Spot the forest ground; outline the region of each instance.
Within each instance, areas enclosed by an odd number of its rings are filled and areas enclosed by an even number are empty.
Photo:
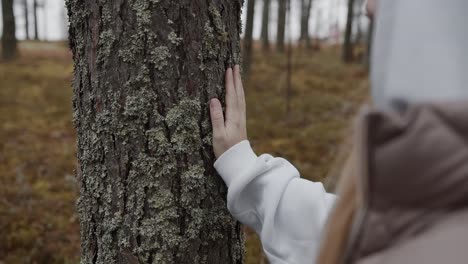
[[[0,228],[2,235],[0,242],[0,263],[79,263],[79,225],[74,206],[77,194],[74,172],[76,167],[75,148],[75,133],[72,122],[71,101],[71,89],[72,67],[71,55],[64,43],[50,43],[24,42],[20,44],[21,58],[11,63],[0,63]],[[343,65],[339,59],[340,52],[338,47],[328,47],[318,51],[293,49],[291,112],[286,114],[286,54],[255,52],[250,77],[245,83],[248,112],[248,129],[249,137],[257,153],[268,153],[286,158],[298,168],[304,178],[320,181],[336,169],[336,160],[342,144],[349,133],[349,125],[358,107],[367,97],[367,72],[361,65]],[[265,263],[258,237],[246,227],[247,247],[246,264]]]

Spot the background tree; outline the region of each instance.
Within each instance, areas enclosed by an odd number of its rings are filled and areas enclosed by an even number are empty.
[[[354,17],[356,32],[354,38],[353,45],[356,46],[357,46],[364,43],[365,42],[363,39],[363,32],[362,25],[361,20],[362,22],[362,18],[361,11],[359,14],[355,15],[355,19]]]
[[[48,19],[44,19],[40,22],[42,22],[43,32],[42,36],[41,36],[43,41],[47,41],[48,37],[49,30],[47,25]],[[47,18],[48,16],[47,11],[48,13],[48,9],[47,2],[46,0],[42,0],[41,4],[39,6],[42,10],[42,14],[44,18]]]
[[[364,1],[365,0],[355,0],[354,7],[354,22],[356,26],[356,32],[353,45],[356,46],[365,43],[366,41],[364,38],[363,26],[362,24],[364,16],[365,18],[365,13],[363,9]]]
[[[24,24],[25,32],[25,36],[26,40],[28,40],[30,39],[29,30],[29,15],[28,0],[23,0],[23,13],[25,22]]]
[[[301,27],[300,30],[300,40],[305,46],[309,48],[311,45],[310,39],[309,24],[311,10],[312,4],[312,0],[301,0],[301,19],[300,23]]]
[[[213,156],[211,142],[211,127],[207,104],[210,98],[218,96],[224,98],[224,75],[226,67],[240,62],[240,16],[243,0],[197,0],[163,1],[141,0],[91,1],[69,0],[67,6],[70,19],[70,41],[74,62],[73,100],[74,118],[78,139],[78,160],[77,179],[80,185],[80,195],[77,205],[81,229],[81,263],[242,263],[243,242],[240,226],[230,215],[225,205],[226,189],[224,184],[213,168]]]
[[[250,72],[250,67],[252,60],[253,38],[253,28],[255,12],[255,7],[256,1],[254,0],[248,0],[247,3],[247,14],[245,34],[244,38],[243,57],[243,70],[244,76],[248,76]]]
[[[351,62],[353,59],[353,48],[352,33],[353,29],[354,13],[354,6],[355,0],[348,0],[347,22],[346,25],[344,40],[343,47],[342,57],[344,62]]]
[[[368,27],[366,44],[367,44],[365,57],[364,58],[364,64],[368,70],[371,66],[372,43],[373,41],[374,25],[374,21],[372,18],[369,23],[369,27]]]
[[[271,0],[264,0],[263,2],[262,21],[261,32],[261,36],[262,48],[265,50],[269,50],[270,45],[269,40],[269,28],[270,18]]]
[[[13,0],[2,0],[2,13],[3,23],[2,46],[2,59],[6,60],[10,60],[16,57],[17,53],[17,41],[15,33],[16,32],[15,19],[13,8]]]
[[[277,42],[276,40],[277,46],[277,50],[280,52],[284,52],[285,46],[285,37],[286,17],[286,4],[287,0],[278,0],[278,12],[277,33]]]
[[[288,42],[287,54],[287,58],[286,87],[286,118],[289,119],[291,115],[291,110],[292,88],[292,50],[293,48],[292,41],[291,37],[289,37]],[[286,0],[286,10],[287,20],[288,30],[291,31],[291,0]]]
[[[34,29],[34,40],[39,40],[38,27],[38,6],[39,8],[38,0],[33,0],[33,11]]]

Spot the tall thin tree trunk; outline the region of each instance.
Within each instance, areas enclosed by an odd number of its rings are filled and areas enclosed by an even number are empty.
[[[81,229],[81,264],[100,263],[177,263],[214,263],[241,264],[243,256],[243,238],[239,223],[232,218],[226,208],[226,187],[213,168],[212,135],[207,102],[213,97],[224,98],[224,75],[226,67],[240,62],[240,16],[243,0],[190,0],[168,1],[133,0],[97,1],[68,0],[67,5],[70,22],[70,46],[73,52],[74,65],[73,98],[74,120],[78,137],[78,159],[77,180],[80,185],[80,195],[77,205]]]
[[[347,21],[344,39],[343,48],[342,58],[344,62],[351,62],[353,59],[353,51],[352,32],[353,28],[354,12],[354,1],[356,0],[348,0],[348,4]]]
[[[34,40],[39,40],[38,27],[38,0],[33,0],[33,10],[34,28]]]
[[[354,15],[354,22],[356,29],[356,33],[353,44],[354,46],[359,45],[364,42],[363,39],[362,24],[361,22],[364,14],[361,9],[362,5],[364,1],[358,1],[355,1],[355,6],[353,11],[356,10],[357,10]]]
[[[373,41],[374,25],[374,21],[375,20],[371,19],[368,30],[367,35],[367,46],[365,59],[364,63],[367,69],[370,69],[371,65],[372,46]]]
[[[13,8],[13,0],[2,0],[2,13],[3,23],[2,46],[2,59],[7,61],[13,59],[17,56],[17,41],[15,33],[16,32],[15,19]]]
[[[25,22],[24,26],[25,28],[26,41],[30,39],[29,30],[29,15],[28,4],[28,0],[23,0],[23,10]]]
[[[277,33],[277,40],[276,42],[277,46],[277,50],[280,52],[284,52],[285,46],[285,37],[286,17],[286,1],[288,0],[278,0],[278,12]]]
[[[243,72],[246,77],[248,77],[250,72],[250,68],[252,60],[253,40],[253,29],[255,10],[255,0],[248,0],[247,3],[247,14],[246,27],[244,39],[243,56]]]
[[[312,4],[312,0],[301,0],[301,30],[300,39],[303,44],[305,44],[306,48],[311,46],[310,40],[309,23]]]
[[[264,50],[269,50],[270,46],[269,39],[269,30],[270,16],[271,0],[264,0],[263,6],[262,23],[261,34],[262,46]]]
[[[289,38],[287,52],[287,72],[286,99],[286,118],[289,120],[291,112],[291,108],[292,86],[292,42],[291,38]],[[291,0],[286,0],[286,8],[287,20],[288,30],[291,30]]]
[[[361,15],[357,15],[355,19],[357,20],[356,23],[356,31],[357,29],[356,35],[354,39],[354,43],[353,44],[354,46],[359,45],[363,42],[363,37],[361,21]]]
[[[301,28],[300,29],[300,40],[302,41],[304,38],[306,34],[307,30],[306,28],[307,26],[305,22],[307,14],[306,10],[307,2],[310,0],[301,0],[301,9],[300,24]]]
[[[43,31],[42,38],[43,41],[47,41],[48,35],[46,34],[50,31],[48,31],[47,18],[48,16],[47,11],[46,0],[42,0],[40,7],[42,10],[43,16],[44,18],[42,22]]]

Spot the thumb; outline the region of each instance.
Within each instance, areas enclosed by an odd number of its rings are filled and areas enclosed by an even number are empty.
[[[220,135],[223,133],[225,127],[224,124],[224,118],[222,108],[220,101],[216,98],[214,98],[210,100],[210,112],[213,131],[213,136]]]

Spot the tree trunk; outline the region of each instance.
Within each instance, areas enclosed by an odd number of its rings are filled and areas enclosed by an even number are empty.
[[[47,41],[48,35],[47,36],[48,30],[47,19],[43,19],[42,24],[43,30],[42,39],[43,41]],[[38,6],[42,9],[43,17],[46,18],[47,16],[47,11],[46,0],[43,0],[40,6]]]
[[[347,20],[345,34],[344,38],[343,51],[342,57],[344,62],[351,62],[353,59],[353,51],[352,34],[354,15],[354,0],[348,0],[348,5]]]
[[[38,29],[38,5],[37,0],[33,0],[33,10],[34,28],[34,40],[39,40]]]
[[[26,40],[28,40],[30,39],[29,30],[29,17],[28,4],[28,0],[23,0],[23,10],[25,22],[24,26],[25,28],[25,34]]]
[[[307,2],[310,0],[301,0],[301,7],[300,26],[300,39],[298,39],[302,42],[306,36],[307,34],[308,28],[307,30],[308,25],[307,20],[307,10],[306,12]]]
[[[364,38],[363,34],[362,25],[362,19],[364,15],[364,13],[362,9],[362,7],[365,1],[361,0],[355,0],[354,7],[353,11],[357,10],[354,13],[354,21],[353,23],[355,24],[356,32],[353,44],[355,46],[362,44],[364,42],[366,42],[362,39]]]
[[[2,46],[2,59],[7,61],[12,59],[16,57],[17,53],[17,41],[15,33],[16,32],[15,19],[13,9],[13,0],[2,0],[2,13],[3,23]]]
[[[271,0],[264,0],[263,8],[262,21],[261,36],[262,46],[264,50],[269,50],[270,45],[269,40],[269,27],[270,17],[269,19],[270,14]]]
[[[374,21],[375,20],[371,19],[368,30],[367,35],[367,46],[365,59],[364,63],[367,69],[369,70],[371,66],[372,45],[373,41]]]
[[[305,44],[305,46],[309,48],[311,45],[310,40],[309,23],[312,4],[312,0],[301,0],[301,24],[300,39],[303,44]]]
[[[360,45],[363,41],[362,40],[363,36],[362,31],[361,19],[361,15],[357,15],[355,18],[356,22],[356,32],[357,30],[354,40],[353,45],[356,46]]]
[[[248,77],[250,72],[250,67],[252,59],[253,39],[253,29],[255,10],[255,0],[248,0],[247,3],[247,12],[246,27],[244,39],[243,56],[243,72],[246,77]]]
[[[211,97],[224,98],[224,75],[226,67],[240,62],[240,16],[243,0],[124,0],[108,1],[68,0],[67,5],[70,21],[70,41],[74,62],[73,100],[74,118],[78,139],[78,159],[77,180],[80,185],[80,195],[77,205],[81,229],[81,264],[96,263],[178,263],[241,263],[243,256],[243,237],[239,223],[232,218],[226,208],[226,187],[214,170],[208,102]]]
[[[284,52],[285,46],[285,37],[286,17],[286,1],[288,0],[278,0],[278,14],[277,35],[277,50],[280,52]]]

